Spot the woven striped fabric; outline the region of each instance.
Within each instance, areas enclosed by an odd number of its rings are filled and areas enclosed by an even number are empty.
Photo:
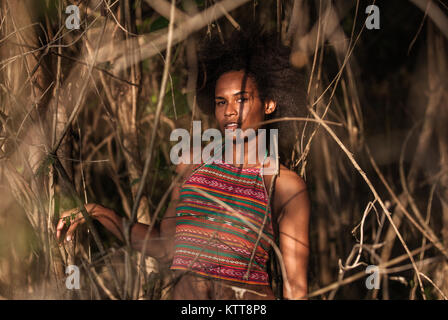
[[[271,221],[271,213],[268,203],[268,197],[261,172],[262,168],[238,168],[228,164],[221,163],[204,164],[197,167],[186,181],[180,191],[180,201],[176,209],[176,226],[174,256],[171,269],[189,270],[204,276],[250,284],[268,285],[267,262],[270,245],[263,237],[259,240],[251,263],[251,257],[258,238],[258,230],[264,226],[263,234],[273,240],[273,233]],[[244,219],[236,215],[224,205],[229,206],[242,215]],[[250,228],[244,220],[248,221],[255,226],[257,232]],[[218,203],[204,195],[204,192],[223,203]]]

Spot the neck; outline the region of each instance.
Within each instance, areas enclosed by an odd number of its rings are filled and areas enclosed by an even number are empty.
[[[232,143],[226,143],[226,150],[230,144],[230,149],[232,150],[232,154],[230,157],[227,151],[224,154],[224,161],[229,164],[239,167],[246,168],[252,167],[256,167],[260,166],[265,158],[265,154],[266,150],[258,150],[258,141],[259,137],[257,136],[249,141],[248,139],[244,139],[244,141],[238,142],[234,140]]]

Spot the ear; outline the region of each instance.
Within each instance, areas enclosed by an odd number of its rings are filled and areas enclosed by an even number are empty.
[[[266,100],[264,104],[265,112],[265,114],[269,114],[273,113],[276,109],[277,105],[275,101],[271,100]]]

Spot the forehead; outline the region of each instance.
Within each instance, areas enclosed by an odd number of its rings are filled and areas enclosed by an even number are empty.
[[[252,77],[245,73],[245,72],[241,70],[239,71],[230,71],[223,74],[219,77],[216,83],[215,91],[215,95],[221,95],[230,94],[230,95],[238,92],[243,91],[253,92],[257,90],[255,82]]]

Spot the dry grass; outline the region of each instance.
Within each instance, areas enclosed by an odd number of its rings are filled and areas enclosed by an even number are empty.
[[[223,37],[235,28],[241,28],[248,16],[282,32],[282,40],[294,49],[290,61],[307,75],[309,118],[282,119],[304,122],[304,129],[298,135],[292,168],[306,179],[312,201],[310,280],[309,297],[321,299],[363,298],[368,299],[445,299],[448,294],[448,127],[447,6],[441,1],[408,1],[406,11],[418,10],[420,26],[411,34],[396,34],[410,39],[407,59],[391,78],[374,82],[361,78],[371,69],[359,62],[376,58],[368,44],[381,36],[364,27],[366,1],[316,1],[296,0],[269,2],[242,0],[206,1],[200,6],[194,0],[176,1],[174,6],[167,1],[96,0],[80,3],[81,30],[68,30],[65,26],[66,0],[44,1],[39,5],[30,0],[2,0],[0,11],[0,298],[89,299],[169,299],[168,286],[173,281],[165,267],[131,250],[128,240],[122,245],[91,221],[72,246],[59,246],[55,240],[55,223],[61,211],[89,202],[96,202],[112,208],[124,216],[154,225],[167,207],[175,175],[169,159],[169,133],[176,127],[191,128],[191,121],[201,119],[205,130],[214,122],[198,112],[193,91],[197,75],[197,47],[199,38],[215,32]],[[79,265],[83,273],[81,290],[70,291],[65,288],[65,265]],[[365,267],[370,264],[379,265],[382,285],[378,291],[365,288]],[[399,112],[388,105],[403,93],[409,100],[402,103],[408,112]],[[381,11],[388,4],[377,0]],[[391,118],[397,114],[405,115],[403,119]],[[394,122],[391,127],[381,119]]]

